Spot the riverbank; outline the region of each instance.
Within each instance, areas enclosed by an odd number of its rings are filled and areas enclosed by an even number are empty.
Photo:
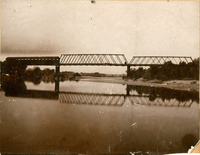
[[[197,80],[176,80],[166,81],[152,80],[148,80],[138,79],[137,81],[131,80],[125,80],[120,77],[97,77],[83,76],[79,78],[79,80],[84,81],[98,82],[107,83],[116,83],[120,84],[144,86],[158,87],[162,87],[179,90],[190,91],[199,91],[199,81]]]

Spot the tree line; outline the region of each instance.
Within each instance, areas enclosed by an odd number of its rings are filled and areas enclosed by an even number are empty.
[[[37,85],[38,84],[42,83],[40,82],[42,81],[46,83],[51,83],[49,82],[54,83],[55,81],[55,73],[54,69],[44,68],[46,69],[42,70],[38,67],[36,67],[32,69],[30,68],[24,71],[23,78],[26,81],[28,81],[32,82]]]
[[[138,80],[136,79],[143,78],[149,80],[156,79],[160,80],[164,80],[185,79],[193,79],[198,80],[199,78],[199,58],[196,59],[194,59],[194,61],[189,63],[183,62],[181,62],[177,65],[174,64],[170,61],[166,62],[163,66],[150,66],[150,68],[146,69],[139,67],[138,69],[132,68],[131,67],[128,77],[130,79]]]
[[[9,62],[7,61],[3,61],[5,62],[0,62],[1,66],[1,72],[5,74],[10,74],[14,75],[12,74],[17,74],[18,76],[22,76],[24,74],[25,70],[27,67],[27,65],[18,61]]]

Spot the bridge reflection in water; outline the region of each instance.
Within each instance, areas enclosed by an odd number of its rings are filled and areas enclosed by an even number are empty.
[[[51,99],[58,99],[58,92],[54,91],[50,91],[34,90],[27,90],[22,92],[16,93],[8,92],[7,91],[5,95],[8,96],[19,97],[32,98],[36,98]]]
[[[59,102],[65,104],[63,103],[72,104],[78,104],[97,105],[116,106],[123,106],[124,102],[128,100],[130,101],[132,105],[154,106],[174,107],[189,107],[191,106],[193,102],[192,100],[188,101],[184,101],[182,102],[175,99],[163,100],[161,99],[163,98],[157,98],[153,101],[151,101],[149,100],[150,96],[146,95],[129,95],[109,94],[99,94],[85,93],[65,92],[60,92],[59,95]]]
[[[122,106],[124,103],[125,99],[125,95],[111,94],[103,94],[85,93],[67,92],[60,92],[59,95],[59,101],[60,103],[79,104],[97,105],[117,106]]]
[[[126,92],[126,94],[111,94],[89,93],[73,92],[53,91],[31,90],[27,90],[26,85],[25,87],[24,81],[19,81],[16,83],[15,81],[14,83],[10,82],[6,84],[4,88],[6,97],[7,96],[21,97],[30,98],[37,98],[50,99],[54,99],[58,100],[62,104],[80,104],[91,105],[112,106],[119,106],[117,107],[123,106],[126,101],[128,101],[133,105],[154,106],[175,107],[189,107],[193,104],[194,98],[184,99],[177,99],[173,97],[169,97],[166,99],[161,96],[157,94],[155,94],[155,90],[152,90],[155,88],[150,88],[150,89],[153,94],[149,93],[146,92],[146,94],[142,93],[137,95],[130,95],[130,93],[134,88],[135,90],[134,86],[127,85]],[[172,90],[168,89],[165,88],[165,94],[167,89],[169,95]],[[21,88],[18,88],[20,84]],[[140,87],[143,89],[146,87]],[[185,96],[189,96],[191,95],[187,95]]]
[[[186,92],[176,91],[169,89],[138,86],[116,87],[121,89],[118,94],[104,94],[104,87],[95,91],[103,93],[92,93],[76,92],[29,90],[29,84],[25,85],[24,80],[17,80],[15,81],[9,81],[4,85],[5,97],[1,98],[6,102],[2,102],[3,108],[2,118],[4,118],[3,127],[2,148],[5,153],[24,153],[28,152],[35,154],[42,152],[47,154],[60,150],[56,153],[62,154],[67,152],[71,154],[98,154],[99,152],[103,154],[129,154],[129,152],[134,152],[141,151],[141,154],[161,154],[179,152],[183,152],[188,149],[198,141],[198,106],[197,104],[198,94]],[[74,83],[75,87],[70,87],[62,85],[61,90],[77,90],[84,91],[81,83]],[[94,88],[96,88],[100,85],[96,84]],[[18,97],[15,99],[9,96]],[[10,97],[14,102],[10,102]],[[39,89],[37,86],[32,88]],[[53,83],[51,88],[53,89]]]

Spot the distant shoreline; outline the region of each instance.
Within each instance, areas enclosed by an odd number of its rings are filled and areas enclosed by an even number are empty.
[[[114,83],[130,85],[143,86],[160,87],[161,87],[178,90],[191,91],[198,91],[199,93],[199,81],[197,80],[172,80],[168,81],[150,80],[146,81],[141,79],[136,80],[138,81],[130,80],[125,80],[121,78],[123,77],[95,77],[87,76],[84,76],[77,78],[81,81],[99,82],[106,83]]]

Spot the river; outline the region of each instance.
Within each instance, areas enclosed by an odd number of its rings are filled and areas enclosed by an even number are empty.
[[[42,82],[36,86],[30,82],[24,82],[19,86],[19,81],[16,85],[8,86],[0,92],[1,126],[1,152],[6,153],[45,154],[125,154],[156,154],[185,152],[198,141],[199,131],[199,112],[198,96],[195,94],[188,94],[182,91],[174,92],[168,89],[156,89],[148,87],[137,87],[111,83],[103,83],[84,81],[65,81],[59,83],[59,92],[55,92],[55,83],[46,83]],[[184,98],[180,96],[176,98],[177,94],[181,94],[188,97]]]

